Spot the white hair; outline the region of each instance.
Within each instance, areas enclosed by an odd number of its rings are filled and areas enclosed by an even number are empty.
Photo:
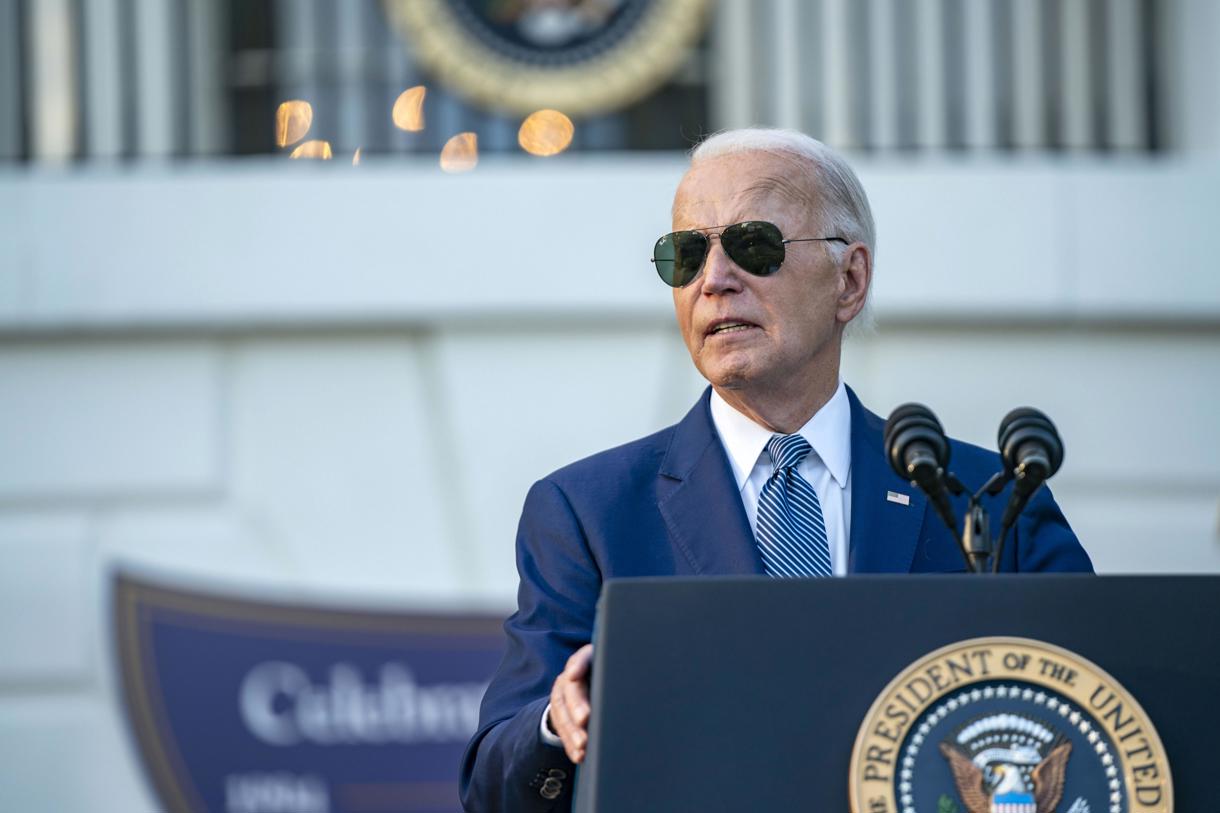
[[[776,153],[796,159],[808,165],[807,187],[818,207],[818,220],[829,236],[840,236],[851,242],[860,242],[867,246],[874,265],[876,254],[876,227],[866,193],[858,177],[842,155],[819,140],[795,130],[771,128],[745,128],[719,132],[705,139],[691,151],[691,164],[726,155],[750,152]],[[865,307],[851,324],[852,332],[872,326],[871,279]],[[842,261],[846,246],[828,241],[826,246],[838,260]]]

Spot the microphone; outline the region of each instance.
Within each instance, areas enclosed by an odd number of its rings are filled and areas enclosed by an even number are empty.
[[[1001,422],[998,435],[998,443],[1007,476],[1015,481],[1013,491],[1002,519],[1001,528],[1006,530],[1014,523],[1028,501],[1041,485],[1061,467],[1064,451],[1062,441],[1053,423],[1044,413],[1031,407],[1020,407],[1009,412]]]
[[[928,407],[917,403],[907,403],[896,408],[890,415],[886,423],[883,436],[886,455],[893,469],[899,476],[920,488],[927,496],[946,525],[956,534],[956,520],[949,502],[944,470],[950,459],[950,448],[941,424]]]

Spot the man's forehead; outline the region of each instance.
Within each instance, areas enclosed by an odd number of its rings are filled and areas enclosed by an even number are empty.
[[[684,178],[675,195],[672,213],[675,220],[702,217],[709,213],[742,213],[763,205],[791,207],[795,214],[809,213],[816,205],[814,196],[801,180],[774,174],[757,174],[752,176],[734,175],[720,175]]]

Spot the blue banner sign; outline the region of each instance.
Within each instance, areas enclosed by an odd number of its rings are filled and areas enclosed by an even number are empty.
[[[500,617],[487,615],[406,613],[277,604],[155,585],[120,574],[113,585],[115,634],[128,717],[149,775],[165,810],[237,813],[367,813],[393,811],[441,813],[460,810],[456,785],[459,756],[476,727],[481,696],[504,648]]]

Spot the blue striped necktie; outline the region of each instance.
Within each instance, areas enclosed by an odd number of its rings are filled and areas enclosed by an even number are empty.
[[[827,535],[819,499],[811,484],[799,475],[797,467],[813,448],[800,434],[772,436],[766,446],[774,465],[773,473],[763,486],[759,496],[755,536],[767,574],[776,577],[832,576],[832,571]]]

